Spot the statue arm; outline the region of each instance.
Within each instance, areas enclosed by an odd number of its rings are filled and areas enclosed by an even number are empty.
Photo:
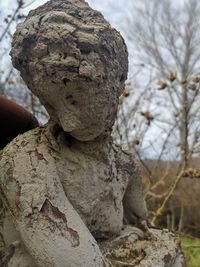
[[[37,265],[42,267],[93,266],[103,266],[103,257],[96,242],[83,222],[68,200],[64,192],[58,176],[56,170],[54,159],[43,142],[35,148],[35,141],[33,137],[37,129],[17,138],[6,147],[3,151],[0,163],[0,176],[1,187],[6,196],[6,201],[14,219],[17,228],[28,251],[34,259]],[[25,136],[29,136],[28,140],[24,138]]]
[[[124,217],[124,222],[127,224],[137,224],[143,221],[147,220],[147,210],[146,203],[144,199],[144,197],[142,185],[142,179],[139,166],[138,165],[136,160],[133,155],[118,148],[117,151],[117,167],[119,175],[121,175],[124,182],[125,191],[123,199]]]

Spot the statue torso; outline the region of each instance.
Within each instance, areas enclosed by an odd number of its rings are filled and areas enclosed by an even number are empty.
[[[125,190],[128,183],[126,176],[119,174],[116,165],[116,153],[112,145],[112,141],[107,139],[101,140],[97,140],[90,142],[82,142],[74,140],[69,141],[66,134],[64,132],[55,138],[47,125],[42,128],[38,128],[17,137],[14,142],[19,144],[18,152],[13,150],[13,158],[17,159],[20,154],[20,150],[26,151],[32,159],[32,164],[31,177],[39,179],[47,179],[52,169],[48,171],[48,159],[55,165],[55,173],[59,178],[63,186],[64,191],[68,199],[71,203],[91,232],[97,238],[106,238],[119,233],[122,226],[123,216],[123,207],[122,202]],[[42,174],[39,165],[42,160],[46,161],[46,172]]]

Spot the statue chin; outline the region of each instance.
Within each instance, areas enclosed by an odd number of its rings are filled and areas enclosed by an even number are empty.
[[[62,129],[67,133],[68,133],[74,138],[80,141],[91,141],[93,140],[102,134],[105,130],[105,126],[97,122],[92,124],[89,120],[87,123],[87,125],[83,125],[79,119],[78,117],[73,114],[70,114],[72,115],[68,117],[69,114],[64,113],[60,115],[59,116],[59,124]]]
[[[75,130],[70,132],[70,135],[74,138],[80,141],[91,141],[93,140],[101,134],[98,132],[90,132],[90,130],[85,129],[81,129],[79,130]]]

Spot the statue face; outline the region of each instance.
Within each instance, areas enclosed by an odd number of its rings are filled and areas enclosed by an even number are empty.
[[[61,126],[63,130],[71,134],[72,136],[81,141],[85,141],[92,140],[105,131],[105,129],[110,129],[114,121],[115,116],[117,111],[117,100],[118,96],[116,92],[108,87],[107,88],[107,84],[102,84],[102,86],[97,87],[95,82],[90,82],[85,84],[81,84],[74,82],[65,87],[60,88],[56,91],[54,87],[50,90],[48,95],[43,96],[47,102],[45,105],[51,117]]]

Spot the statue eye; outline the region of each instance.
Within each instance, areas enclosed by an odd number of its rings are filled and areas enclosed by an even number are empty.
[[[62,78],[64,79],[62,80],[65,86],[66,84],[67,86],[68,81],[69,82],[71,81],[69,79],[65,77],[66,78]]]
[[[72,95],[68,95],[64,98],[67,100],[68,100],[69,104],[74,105],[78,104],[77,103],[77,101],[73,99],[73,96]]]

